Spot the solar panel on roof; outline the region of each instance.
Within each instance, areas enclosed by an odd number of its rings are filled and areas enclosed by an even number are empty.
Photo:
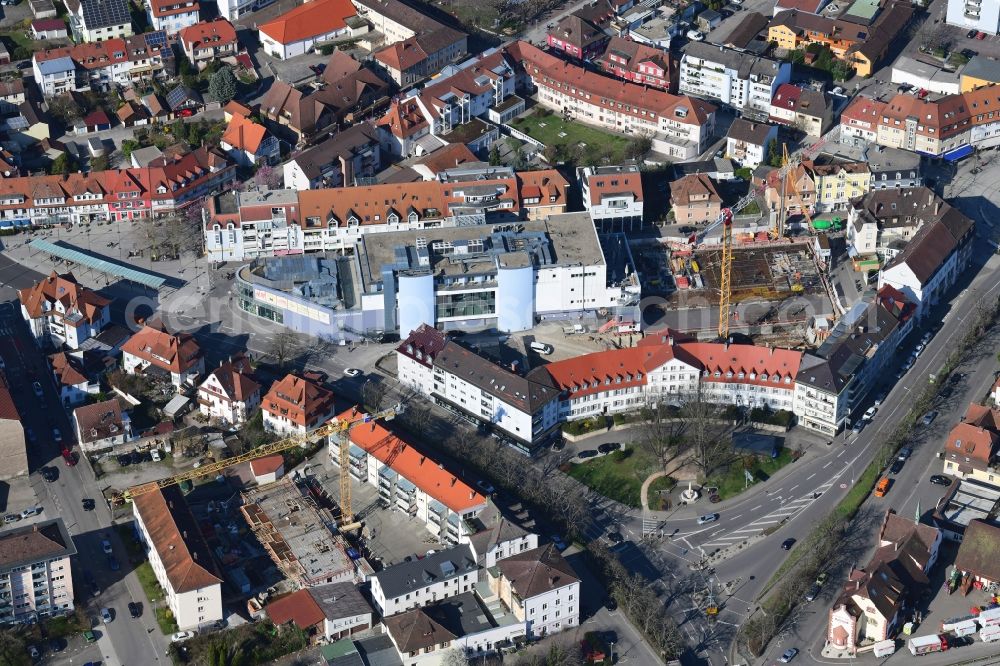
[[[84,23],[88,29],[125,24],[130,24],[131,18],[126,0],[83,0],[82,7]]]
[[[147,45],[159,47],[161,48],[166,46],[167,43],[165,31],[156,31],[154,32],[146,33],[145,38]]]

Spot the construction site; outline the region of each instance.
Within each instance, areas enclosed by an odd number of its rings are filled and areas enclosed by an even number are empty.
[[[775,301],[799,294],[825,294],[825,288],[808,242],[789,244],[734,247],[732,251],[731,276],[731,301],[735,304],[750,298]],[[702,288],[717,292],[721,288],[722,250],[706,248],[696,250],[688,256],[674,256],[675,274],[697,275]]]
[[[296,479],[285,477],[279,481],[244,492],[241,512],[260,543],[285,577],[303,587],[329,583],[365,580],[374,571],[358,552],[349,546],[337,529],[337,506],[319,484],[309,479]]]

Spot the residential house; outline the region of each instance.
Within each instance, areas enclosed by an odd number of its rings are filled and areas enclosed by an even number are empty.
[[[161,322],[146,322],[122,347],[122,366],[127,374],[138,374],[153,371],[167,375],[173,385],[178,387],[195,379],[204,373],[206,364],[201,350],[193,335],[187,333],[171,334]]]
[[[482,527],[468,539],[481,567],[481,571],[491,568],[499,561],[518,553],[537,548],[539,537],[525,526],[533,526],[534,522],[525,511],[515,516],[516,520],[509,517],[495,504],[491,503],[477,518],[476,522]]]
[[[65,23],[60,19],[34,19],[30,25],[31,33],[35,40],[40,40],[66,38],[69,34]]]
[[[771,101],[768,111],[771,122],[797,128],[809,136],[820,137],[833,125],[832,103],[828,95],[822,92],[785,83],[778,87]]]
[[[498,561],[495,568],[488,570],[490,588],[519,621],[526,622],[529,637],[541,637],[579,626],[581,580],[573,569],[552,543],[534,549],[524,551]]]
[[[405,86],[437,73],[448,64],[464,58],[468,53],[467,35],[441,23],[398,0],[353,0],[359,15],[384,36],[384,47],[373,54],[374,61],[387,70],[388,75],[397,85]]]
[[[549,50],[560,51],[566,55],[579,60],[592,61],[602,54],[609,40],[609,36],[599,27],[577,13],[572,13],[562,17],[548,33],[546,38]]]
[[[998,485],[1000,478],[1000,471],[996,463],[997,446],[1000,441],[1000,411],[972,403],[967,409],[962,421],[954,426],[942,450],[941,456],[944,460],[943,473],[963,479],[972,479],[986,483]]]
[[[692,97],[672,95],[663,91],[641,87],[633,83],[614,80],[571,63],[565,62],[521,40],[510,45],[507,50],[522,67],[527,81],[536,92],[538,103],[561,113],[566,121],[576,120],[623,133],[651,136],[653,150],[676,160],[689,159],[704,151],[715,129],[715,106]]]
[[[141,98],[141,107],[147,114],[150,121],[154,123],[164,122],[170,119],[171,115],[170,111],[165,99],[161,96],[155,93],[151,93]],[[144,163],[136,166],[147,166],[149,162]]]
[[[5,528],[0,534],[0,585],[5,591],[5,596],[0,602],[0,624],[36,624],[50,617],[71,614],[74,610],[74,596],[71,558],[77,555],[77,549],[62,519],[58,518]]]
[[[1000,583],[1000,564],[997,560],[996,555],[1000,546],[1000,527],[983,520],[974,520],[969,522],[955,559],[955,568],[959,573],[963,581],[968,580],[988,587]]]
[[[178,85],[167,93],[166,98],[166,102],[172,114],[176,117],[180,117],[189,116],[200,110],[204,105],[204,101],[200,93],[196,90],[184,85]]]
[[[846,144],[862,148],[877,142],[879,124],[887,103],[860,95],[851,100],[841,113],[840,122],[841,141]]]
[[[47,60],[39,60],[37,52],[33,57],[33,70],[34,78],[44,97],[50,97],[59,95],[76,90],[76,66],[70,57],[60,57]]]
[[[675,62],[670,54],[662,50],[613,35],[607,43],[602,54],[595,60],[604,72],[618,78],[634,83],[654,87],[671,93],[675,88],[677,75]]]
[[[969,29],[990,35],[1000,34],[1000,4],[989,0],[973,0],[969,2],[959,2],[955,0],[950,0],[946,4],[945,22],[950,25],[957,26],[964,31]]]
[[[199,69],[203,69],[210,62],[236,56],[239,49],[239,44],[235,28],[229,21],[223,18],[196,23],[179,31],[180,46],[188,60]]]
[[[852,202],[867,194],[871,185],[871,175],[867,162],[854,162],[840,161],[822,164],[817,164],[810,160],[804,160],[801,165],[810,172],[816,191],[816,212],[824,212],[846,210]]]
[[[354,583],[341,582],[302,589],[269,602],[266,607],[267,615],[275,625],[280,626],[291,623],[315,638],[325,641],[336,641],[372,627],[372,609]]]
[[[559,171],[554,169],[546,169],[533,171],[521,171],[516,174],[518,187],[527,220],[543,220],[552,215],[558,215],[566,212],[568,201],[567,196],[569,184]],[[438,178],[443,177],[447,170],[438,171]],[[437,152],[451,151],[446,148]]]
[[[596,166],[578,167],[577,177],[580,184],[584,207],[590,214],[596,227],[600,233],[610,233],[618,231],[632,231],[642,227],[644,198],[641,174],[636,164],[626,164],[615,166]]]
[[[377,129],[370,123],[359,123],[295,155],[283,164],[284,185],[287,189],[298,190],[352,186],[372,179],[382,168],[381,150]]]
[[[284,476],[284,458],[280,453],[251,460],[249,466],[255,482],[259,485],[263,485],[276,482]]]
[[[737,117],[733,122],[727,135],[726,152],[727,157],[739,163],[741,167],[754,169],[767,160],[769,149],[773,141],[777,146],[777,126],[771,124],[752,121]]]
[[[926,187],[916,188],[876,190],[864,197],[853,201],[849,213],[846,240],[859,256],[877,255],[891,260],[915,237],[919,229],[936,221],[952,208]]]
[[[128,0],[65,0],[73,37],[76,42],[99,42],[111,39],[128,37],[134,35]]]
[[[258,30],[260,42],[266,54],[279,59],[286,59],[305,54],[318,45],[335,40],[357,36],[366,32],[367,26],[357,18],[357,11],[349,0],[315,0],[298,6],[270,21],[261,25]]]
[[[116,112],[117,117],[124,127],[129,127],[142,126],[148,124],[150,120],[150,115],[147,109],[142,105],[133,101],[126,101]]]
[[[132,498],[136,532],[147,550],[148,559],[158,583],[165,593],[167,604],[179,629],[183,631],[207,627],[223,618],[221,585],[222,580],[198,522],[191,513],[178,486],[171,486],[136,495]]]
[[[760,38],[761,33],[765,31],[768,23],[768,18],[759,12],[750,11],[741,12],[742,16],[734,29],[730,31],[723,44],[727,48],[758,53],[766,49],[766,42]]]
[[[897,515],[893,510],[889,508],[880,528],[877,549],[867,566],[861,569],[852,569],[842,592],[829,613],[827,640],[833,647],[856,655],[860,646],[894,638],[922,595],[926,594],[929,586],[929,573],[935,563],[942,538],[941,530]]]
[[[467,521],[479,514],[488,505],[485,497],[462,481],[451,471],[376,422],[354,426],[348,434],[350,473],[358,481],[378,488],[381,501],[394,509],[407,514],[423,522],[428,531],[442,544],[467,543],[469,535]],[[329,455],[332,464],[339,466],[342,440],[333,435],[330,439]],[[338,415],[337,421],[356,422],[367,416],[355,407]]]
[[[18,106],[26,100],[25,93],[24,78],[16,78],[0,81],[0,114],[7,115],[16,113]]]
[[[983,87],[1000,84],[1000,64],[995,58],[985,55],[974,55],[960,71],[960,92],[964,93]],[[1000,13],[1000,4],[996,7]]]
[[[200,9],[199,0],[145,0],[146,15],[150,25],[156,30],[162,30],[173,36],[185,29],[198,23],[200,19],[199,15]]]
[[[471,547],[465,543],[432,553],[424,557],[398,563],[370,576],[372,603],[383,618],[426,606],[432,603],[474,590],[478,577],[479,566]]]
[[[741,112],[747,117],[766,121],[771,101],[778,88],[790,81],[791,67],[789,63],[702,42],[694,42],[687,45],[681,61],[678,89],[680,93],[716,100]]]
[[[679,224],[692,224],[715,221],[721,213],[722,200],[712,180],[704,174],[697,174],[683,177],[670,183],[671,210],[675,221]]]
[[[59,275],[53,271],[49,276],[18,292],[22,316],[28,325],[38,345],[48,347],[58,347],[65,345],[71,349],[76,349],[86,340],[97,335],[110,321],[110,301],[78,283],[72,273]]]
[[[29,0],[28,4],[30,8],[32,15],[37,19],[55,18],[57,15],[57,11],[52,0]]]
[[[908,300],[917,304],[917,316],[922,319],[928,315],[933,307],[947,294],[968,266],[972,252],[972,241],[975,235],[975,223],[957,209],[938,199],[935,203],[939,213],[933,223],[923,225],[900,253],[882,268],[879,274],[879,288],[885,285],[892,286],[905,295]]]
[[[208,373],[204,381],[199,385],[197,397],[200,413],[212,419],[217,419],[225,423],[238,426],[244,424],[261,402],[261,387],[253,378],[249,359],[245,356],[239,355],[230,359]]]
[[[816,198],[816,186],[813,178],[809,171],[800,163],[790,168],[785,179],[781,179],[781,173],[778,169],[769,172],[765,180],[765,202],[769,211],[775,212],[783,209],[789,215],[801,215],[804,210],[810,213],[815,212]]]
[[[263,424],[266,430],[282,435],[303,434],[322,425],[334,416],[334,394],[319,383],[319,378],[315,376],[301,377],[290,373],[281,380],[274,383],[262,400]]]
[[[234,21],[248,13],[265,7],[273,4],[274,0],[216,0],[219,16],[229,21]]]
[[[869,190],[897,189],[906,188],[917,188],[923,185],[920,156],[909,151],[883,147],[878,145],[871,145],[865,153],[865,158],[871,177]]]
[[[75,408],[72,415],[74,433],[82,451],[86,453],[111,449],[132,439],[130,416],[120,408],[119,399],[115,398]]]
[[[100,381],[93,379],[94,373],[86,361],[91,357],[85,351],[78,355],[60,351],[47,357],[60,398],[61,403],[67,408],[84,402],[101,392]]]
[[[19,412],[11,394],[9,385],[2,369],[0,369],[0,479],[7,480],[28,474],[27,439]]]
[[[244,116],[234,114],[220,140],[220,146],[233,160],[237,164],[248,168],[278,163],[280,156],[280,148],[278,139],[263,126]]]

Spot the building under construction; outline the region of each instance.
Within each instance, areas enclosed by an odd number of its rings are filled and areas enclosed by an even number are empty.
[[[731,299],[734,304],[746,299],[755,298],[769,300],[780,300],[796,294],[816,294],[825,293],[824,286],[808,243],[764,244],[755,247],[737,246],[732,249]],[[718,292],[721,282],[721,248],[696,250],[690,262],[697,269],[701,287]]]
[[[298,481],[286,477],[278,481],[243,493],[244,502],[241,511],[251,529],[277,566],[287,578],[301,586],[308,586],[347,581],[361,581],[373,572],[369,564],[347,545],[342,535],[336,531],[335,508],[316,496],[306,480]]]

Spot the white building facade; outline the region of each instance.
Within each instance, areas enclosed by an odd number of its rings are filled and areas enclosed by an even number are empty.
[[[435,552],[422,559],[399,563],[370,576],[372,600],[380,614],[384,617],[422,607],[463,593],[472,591],[478,579],[479,568],[472,550],[469,545],[460,545],[449,549]]]
[[[71,557],[77,554],[75,546],[61,518],[18,527],[6,528],[0,535],[0,624],[34,624],[45,618],[72,613],[74,604]]]

